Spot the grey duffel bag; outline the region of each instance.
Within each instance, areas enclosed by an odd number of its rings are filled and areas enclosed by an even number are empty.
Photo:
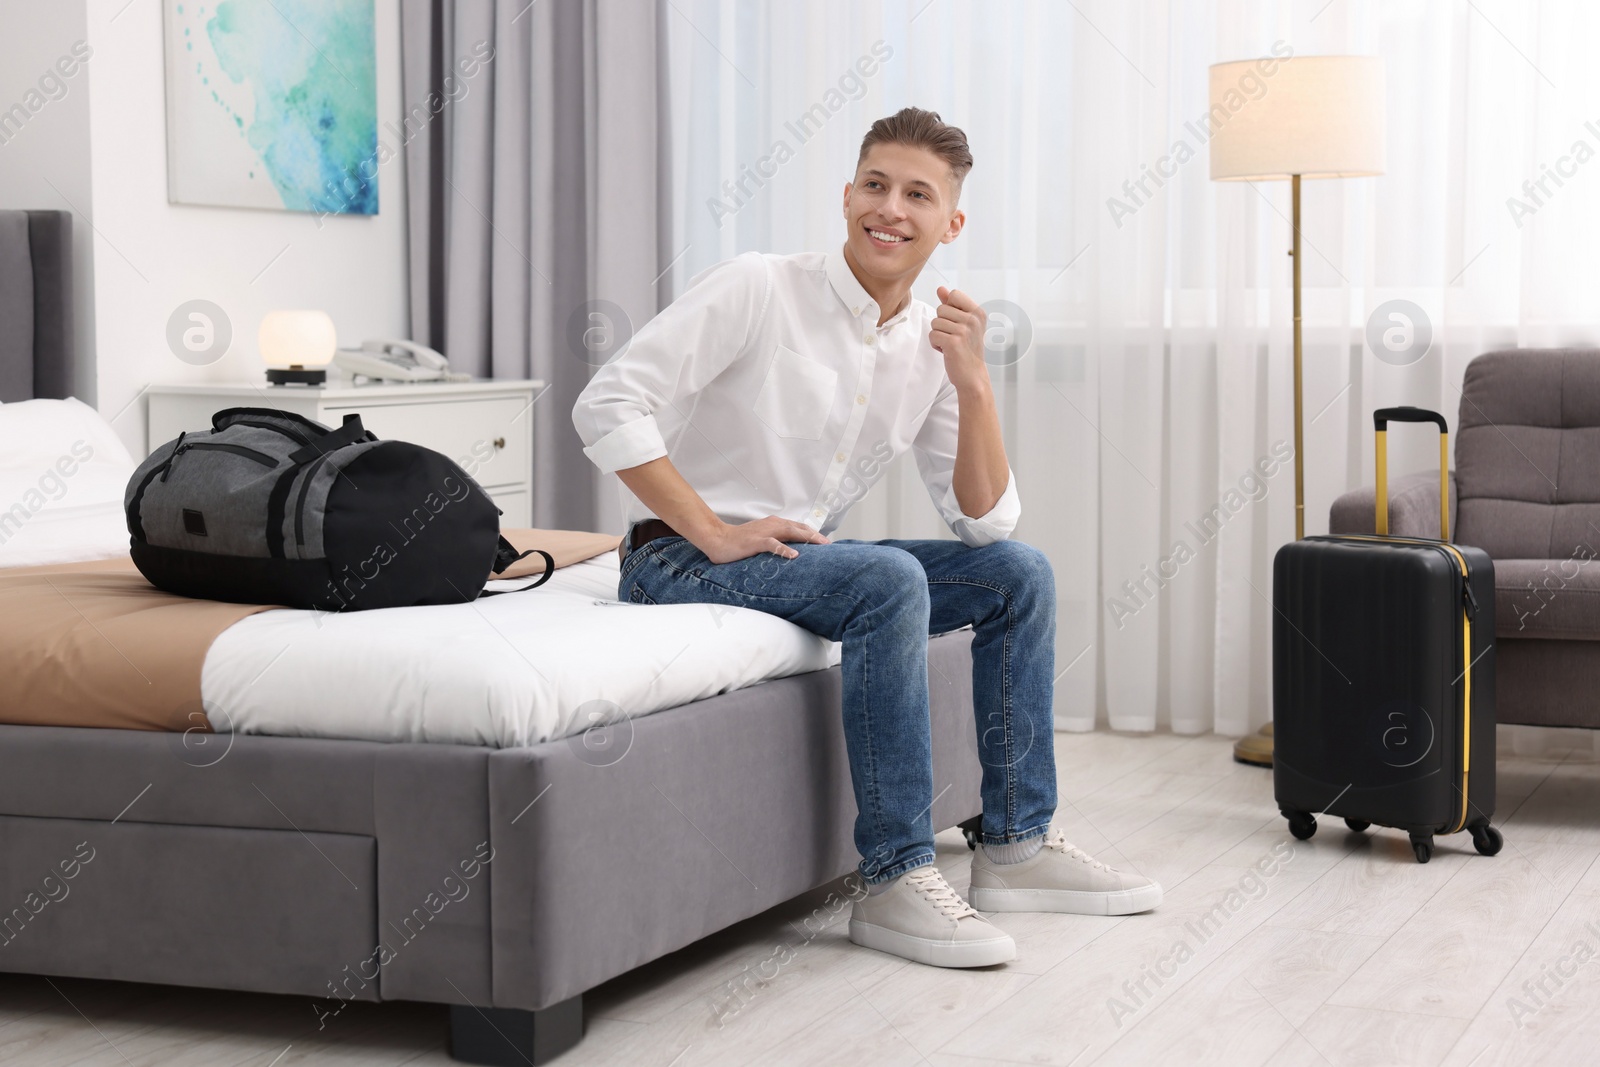
[[[184,434],[154,450],[135,472],[124,495],[133,561],[150,582],[163,590],[190,597],[327,610],[349,610],[467,602],[482,594],[486,580],[522,557],[499,534],[499,508],[468,474],[443,454],[408,442],[377,440],[352,413],[337,430],[287,411],[233,407],[214,414],[211,430]],[[540,585],[555,569],[550,554],[535,549],[547,564]]]

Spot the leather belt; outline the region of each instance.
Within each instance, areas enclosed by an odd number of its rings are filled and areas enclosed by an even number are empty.
[[[624,555],[636,549],[651,540],[659,538],[680,536],[664,521],[653,518],[638,522],[632,527],[623,543]]]

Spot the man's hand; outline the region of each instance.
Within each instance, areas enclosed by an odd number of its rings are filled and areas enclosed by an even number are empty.
[[[635,467],[617,470],[618,477],[652,512],[670,525],[715,563],[726,563],[769,552],[784,558],[795,558],[799,553],[784,542],[828,544],[829,540],[814,528],[803,523],[772,516],[742,524],[729,524],[722,521],[678,472],[667,457],[663,456]]]
[[[785,542],[828,544],[830,540],[810,525],[774,516],[740,524],[722,524],[703,537],[690,539],[713,563],[720,564],[747,558],[766,551],[787,559],[798,557],[798,551]]]
[[[940,286],[937,291],[940,302],[930,333],[930,343],[943,354],[947,375],[959,392],[975,384],[989,385],[989,380],[984,348],[984,336],[987,314],[971,297],[960,291]]]

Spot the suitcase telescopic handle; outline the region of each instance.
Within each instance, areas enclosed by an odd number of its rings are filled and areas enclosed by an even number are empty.
[[[1382,537],[1388,534],[1387,475],[1386,440],[1388,422],[1432,422],[1439,428],[1440,468],[1440,522],[1441,540],[1450,540],[1448,513],[1449,504],[1448,489],[1448,423],[1443,415],[1433,411],[1410,406],[1401,406],[1374,410],[1376,481],[1375,505],[1376,509],[1376,533]]]

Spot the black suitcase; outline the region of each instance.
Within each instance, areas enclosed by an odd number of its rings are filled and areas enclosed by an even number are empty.
[[[1309,839],[1316,830],[1315,813],[1339,816],[1358,833],[1374,824],[1406,830],[1419,863],[1430,859],[1434,835],[1469,831],[1478,852],[1492,856],[1502,848],[1501,834],[1490,825],[1495,793],[1494,566],[1486,551],[1449,543],[1447,490],[1448,428],[1443,415],[1409,406],[1376,410],[1376,535],[1316,536],[1285,544],[1274,560],[1274,797],[1295,838]],[[1442,540],[1387,537],[1386,426],[1388,422],[1434,422],[1440,429]]]

